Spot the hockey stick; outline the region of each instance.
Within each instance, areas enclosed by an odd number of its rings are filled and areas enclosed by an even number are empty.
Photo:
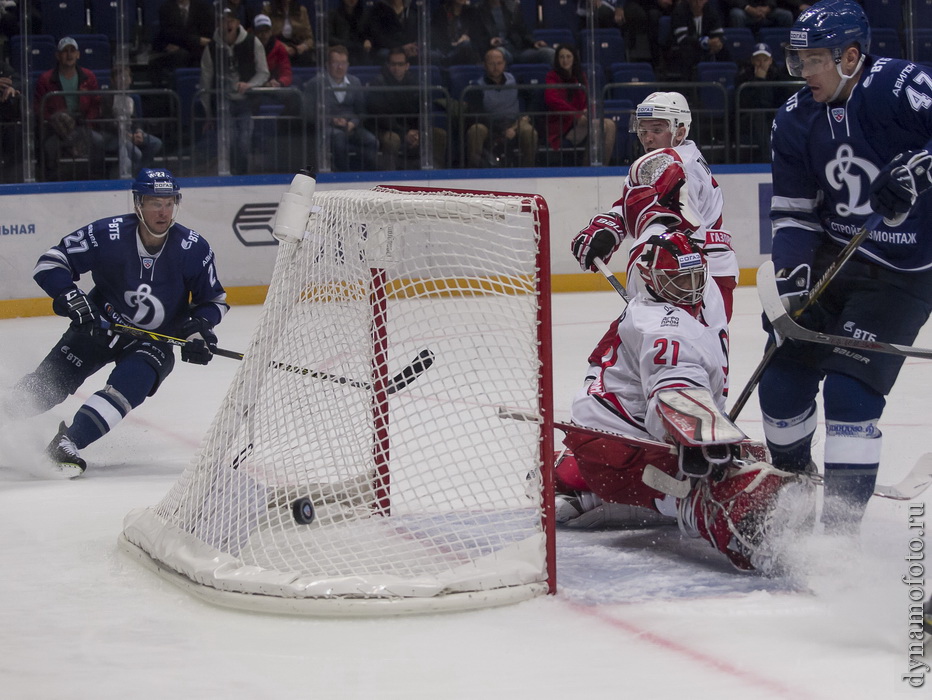
[[[853,348],[905,357],[915,357],[925,359],[932,359],[932,350],[884,342],[821,333],[801,326],[790,317],[782,303],[776,290],[775,275],[772,262],[768,261],[761,265],[757,274],[757,282],[758,292],[764,312],[777,332],[786,338],[802,341],[847,348]]]
[[[932,453],[925,453],[919,458],[910,471],[901,481],[892,485],[876,485],[873,494],[874,496],[901,501],[911,500],[922,494],[932,483]],[[824,478],[822,474],[807,475],[817,486],[824,486]]]
[[[818,300],[829,284],[861,245],[869,236],[873,228],[881,224],[882,218],[879,214],[873,214],[845,246],[834,261],[828,266],[823,275],[813,288],[805,304],[793,316],[798,317]],[[729,414],[730,420],[735,421],[759,382],[764,371],[772,359],[778,348],[777,344],[773,343],[768,345],[760,362],[737,398]]]
[[[599,270],[626,303],[629,301],[626,289],[612,272],[601,258],[596,257],[592,260]]]
[[[387,394],[393,394],[409,385],[433,364],[436,355],[426,347],[407,365],[403,369],[390,379],[386,386]],[[372,390],[372,383],[350,379],[346,377],[309,369],[271,360],[270,367],[312,378],[321,379],[362,389]],[[122,324],[111,324],[109,328],[115,333],[157,341],[183,347],[192,341],[185,340]],[[244,357],[243,353],[213,347],[213,354],[242,361]]]

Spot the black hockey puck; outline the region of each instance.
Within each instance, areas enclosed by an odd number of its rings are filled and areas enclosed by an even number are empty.
[[[307,497],[302,497],[295,500],[292,504],[292,511],[295,521],[300,524],[311,524],[315,518],[315,510],[311,500]]]

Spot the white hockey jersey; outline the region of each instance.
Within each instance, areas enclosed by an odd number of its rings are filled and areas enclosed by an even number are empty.
[[[595,377],[578,392],[571,406],[571,420],[582,426],[640,438],[664,439],[665,433],[662,422],[656,410],[656,394],[663,389],[701,387],[709,390],[719,409],[724,412],[728,388],[728,332],[724,304],[717,285],[710,277],[707,283],[701,313],[698,319],[682,308],[654,300],[644,289],[643,283],[636,274],[629,278],[629,291],[633,290],[630,303],[617,323],[617,331],[609,342],[603,342],[600,361],[590,367],[588,377]],[[648,236],[654,227],[649,227],[644,233]]]

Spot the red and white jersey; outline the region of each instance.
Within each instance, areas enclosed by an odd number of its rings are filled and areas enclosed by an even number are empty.
[[[656,396],[659,391],[674,388],[702,387],[709,390],[719,409],[724,412],[728,386],[728,332],[724,305],[717,285],[710,278],[707,283],[701,312],[698,319],[682,308],[655,300],[645,292],[632,295],[630,303],[616,324],[615,332],[606,335],[599,347],[600,357],[592,357],[589,375],[595,378],[578,392],[571,407],[571,420],[582,426],[640,438],[665,439],[665,433],[662,422],[656,410]]]

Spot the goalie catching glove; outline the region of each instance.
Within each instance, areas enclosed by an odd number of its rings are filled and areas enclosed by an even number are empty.
[[[181,336],[187,341],[181,349],[181,355],[182,361],[196,364],[205,365],[209,363],[213,356],[213,352],[216,348],[218,340],[212,329],[212,325],[204,318],[192,317],[181,327]]]
[[[94,335],[102,331],[100,316],[97,308],[87,295],[79,289],[73,288],[58,295],[53,301],[53,310],[57,315],[68,317],[72,320],[71,325],[76,331]]]
[[[597,272],[594,262],[595,258],[601,258],[606,264],[619,247],[626,234],[620,219],[614,212],[604,214],[599,214],[592,218],[589,224],[576,235],[571,244],[572,253],[578,261],[582,270]]]
[[[908,215],[918,196],[932,186],[932,154],[925,150],[920,150],[901,153],[892,159],[879,173],[871,186],[869,198],[870,204],[874,211],[884,217],[885,223],[891,226],[899,226]]]

